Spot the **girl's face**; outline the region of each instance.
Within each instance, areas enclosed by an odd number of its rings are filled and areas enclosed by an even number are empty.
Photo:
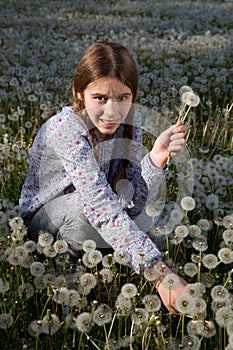
[[[85,108],[91,121],[98,130],[103,138],[110,134],[114,133],[119,126],[125,119],[130,109],[132,102],[133,96],[130,88],[119,81],[115,78],[101,78],[92,83],[89,84],[83,93],[78,92],[78,98],[83,100]]]

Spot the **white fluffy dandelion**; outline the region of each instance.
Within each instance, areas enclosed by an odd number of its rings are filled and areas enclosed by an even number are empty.
[[[180,225],[176,227],[175,230],[175,235],[180,238],[183,239],[188,236],[189,232],[188,228],[186,228],[188,227],[184,225]]]
[[[214,269],[218,264],[219,261],[218,260],[217,256],[213,254],[207,254],[203,256],[202,261],[203,266],[204,266],[210,270]]]
[[[198,219],[197,225],[199,226],[201,230],[205,232],[209,230],[210,228],[210,224],[208,220],[206,219],[200,219],[199,221]]]
[[[118,264],[126,266],[130,263],[131,259],[129,255],[120,251],[114,251],[113,256],[115,260]]]
[[[5,282],[1,279],[3,278],[0,278],[0,293],[4,293],[8,290],[9,290],[10,287],[9,282]]]
[[[211,290],[211,296],[213,300],[218,302],[222,302],[227,300],[229,296],[229,293],[227,289],[222,285],[215,285]]]
[[[132,298],[136,296],[138,291],[137,286],[136,288],[135,284],[129,283],[127,283],[122,286],[121,291],[122,295],[127,298]]]
[[[2,313],[4,314],[0,314],[0,327],[1,329],[5,329],[6,331],[6,329],[11,327],[14,321],[13,317],[11,317],[13,316],[7,313]]]
[[[202,235],[201,235],[196,238],[195,239],[192,243],[193,247],[198,251],[202,252],[208,249],[208,245],[206,237],[205,237]]]
[[[187,276],[192,277],[194,277],[198,272],[198,270],[197,265],[191,262],[190,263],[186,263],[184,266],[184,272]]]
[[[224,217],[222,221],[222,225],[227,229],[232,229],[233,227],[233,214],[229,215],[224,216]]]
[[[88,258],[89,262],[93,265],[96,266],[101,262],[103,257],[101,252],[98,250],[92,250],[87,253],[88,254]]]
[[[145,308],[148,312],[156,312],[160,310],[161,306],[161,300],[157,295],[153,294],[149,295],[150,294],[143,296],[142,303],[144,304]]]
[[[225,264],[229,264],[233,262],[233,251],[230,249],[226,247],[222,248],[218,251],[218,258]]]
[[[99,326],[101,326],[107,323],[111,322],[112,318],[112,310],[109,306],[105,304],[101,304],[101,305],[97,307],[93,314],[93,322]]]
[[[27,283],[20,285],[18,289],[18,293],[21,299],[30,299],[34,294],[34,288],[31,284]]]
[[[46,317],[45,315],[42,321],[42,333],[49,334],[54,334],[58,331],[60,326],[60,322],[58,316],[55,314],[50,314],[49,318],[46,314]]]
[[[136,325],[142,325],[140,324],[144,323],[148,322],[149,316],[149,314],[147,310],[143,308],[137,308],[132,312],[131,317],[131,319],[134,323]]]
[[[103,282],[110,283],[112,282],[113,278],[113,272],[108,268],[103,268],[99,273],[102,277]]]
[[[206,198],[205,205],[208,209],[212,211],[216,209],[218,209],[219,205],[219,199],[217,195],[213,194],[209,194]]]
[[[45,272],[45,268],[43,264],[40,262],[33,262],[30,267],[30,271],[33,276],[40,276]]]
[[[189,236],[194,237],[194,238],[200,236],[202,232],[200,227],[198,225],[192,224],[194,225],[190,225],[189,228]]]
[[[96,249],[96,242],[90,239],[91,240],[88,240],[84,241],[82,245],[82,249],[86,252],[90,252],[92,250]]]
[[[183,210],[187,211],[191,211],[195,208],[196,202],[195,204],[195,199],[191,197],[187,196],[187,197],[182,198],[181,202],[181,206]]]
[[[93,274],[89,273],[84,273],[80,278],[80,282],[81,284],[84,288],[87,287],[91,289],[95,288],[96,284],[97,286],[97,281],[95,276]]]
[[[187,284],[185,287],[185,293],[186,293],[195,298],[201,297],[204,294],[206,290],[205,286],[201,283],[195,282],[197,283]]]
[[[227,306],[223,306],[216,311],[215,318],[216,323],[221,327],[227,327],[227,326],[231,321],[232,323],[233,315],[233,310]]]
[[[195,306],[194,299],[189,294],[185,293],[183,293],[178,296],[175,303],[177,311],[183,314],[192,314]]]
[[[53,237],[50,233],[46,232],[40,232],[38,238],[38,243],[43,247],[50,246],[53,242]]]
[[[198,336],[194,335],[185,335],[184,338],[183,344],[183,348],[187,350],[199,350],[201,346],[201,341]]]
[[[57,240],[54,244],[54,249],[57,254],[62,254],[66,253],[68,249],[68,245],[66,241],[62,240]]]
[[[89,333],[93,325],[92,318],[92,314],[88,312],[84,312],[80,314],[79,314],[75,320],[77,329],[82,333]]]
[[[226,244],[227,245],[232,244],[233,242],[233,229],[226,229],[223,233],[223,237],[224,241]]]
[[[129,316],[132,312],[133,308],[132,304],[131,299],[125,297],[121,294],[120,293],[117,297],[115,305],[117,310],[117,315],[122,316]]]
[[[163,279],[161,283],[163,284],[163,286],[169,290],[174,290],[178,288],[180,284],[180,280],[178,276],[174,273],[170,273],[166,275]]]
[[[199,96],[192,91],[187,91],[183,93],[182,92],[181,98],[181,102],[186,105],[190,107],[197,107],[199,105],[200,101],[200,100]]]
[[[35,251],[37,246],[36,247],[36,243],[34,241],[30,240],[29,240],[25,242],[24,245],[25,250],[29,253],[31,253]]]

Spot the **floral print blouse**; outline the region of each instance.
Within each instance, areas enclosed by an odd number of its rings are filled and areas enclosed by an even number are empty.
[[[131,266],[138,274],[142,268],[150,267],[163,257],[155,244],[146,233],[141,231],[133,220],[141,211],[148,199],[148,193],[155,194],[165,177],[165,172],[152,165],[148,153],[141,161],[142,142],[140,114],[135,111],[133,140],[130,140],[130,151],[127,157],[129,163],[127,168],[128,182],[118,194],[113,191],[111,186],[112,176],[124,156],[127,140],[122,139],[123,129],[121,125],[113,135],[111,139],[106,141],[99,139],[96,147],[94,149],[88,128],[81,117],[70,107],[64,107],[61,112],[50,118],[40,129],[33,143],[30,153],[30,159],[27,177],[23,186],[19,203],[22,217],[30,217],[49,201],[65,193],[71,186],[74,191],[79,191],[84,214],[92,225],[109,245],[116,251],[119,251],[129,256]]]

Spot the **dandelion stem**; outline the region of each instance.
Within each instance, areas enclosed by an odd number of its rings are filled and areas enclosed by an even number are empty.
[[[181,119],[181,121],[183,124],[192,106],[190,105],[187,110],[185,114]]]

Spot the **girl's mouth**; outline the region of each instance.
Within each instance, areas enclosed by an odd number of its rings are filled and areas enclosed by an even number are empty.
[[[112,120],[100,119],[100,121],[105,125],[103,126],[110,127],[114,126],[119,123],[119,120]]]

